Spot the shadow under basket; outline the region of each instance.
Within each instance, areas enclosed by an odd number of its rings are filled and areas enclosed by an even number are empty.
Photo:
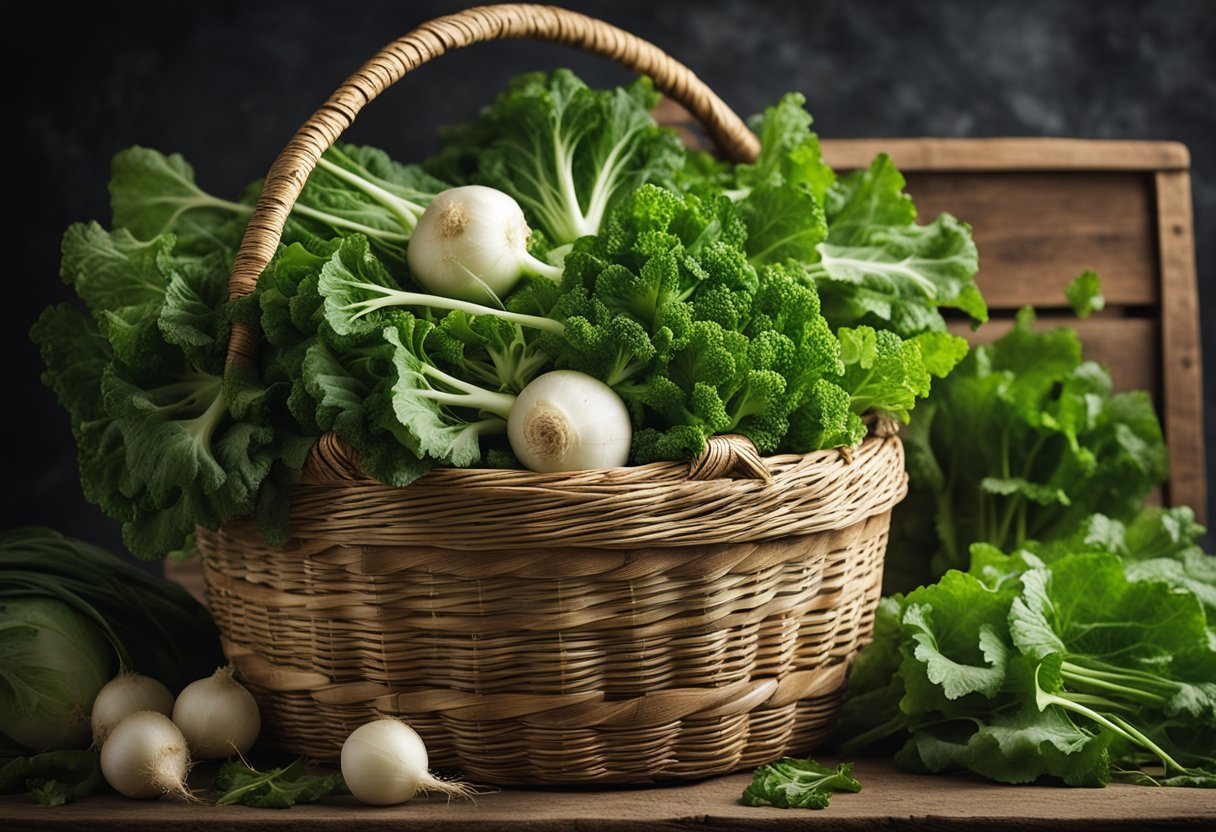
[[[833,451],[761,458],[740,437],[715,437],[701,461],[557,474],[478,469],[438,469],[406,488],[387,487],[363,475],[331,435],[320,442],[293,497],[292,538],[284,547],[267,547],[248,520],[198,532],[208,595],[228,655],[259,701],[266,734],[290,752],[335,761],[348,732],[379,715],[400,716],[423,736],[434,768],[460,770],[474,781],[501,784],[640,783],[711,776],[809,751],[829,733],[844,691],[848,665],[871,631],[892,507],[906,491],[899,438],[881,427],[850,454]]]

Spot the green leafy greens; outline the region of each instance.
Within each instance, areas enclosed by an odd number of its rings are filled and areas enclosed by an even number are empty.
[[[811,759],[787,758],[759,767],[754,774],[752,783],[744,790],[740,802],[750,806],[771,806],[779,808],[795,808],[822,809],[828,807],[833,791],[859,792],[862,784],[851,776],[852,763],[841,763],[834,769],[828,768]]]
[[[674,132],[657,126],[648,111],[659,100],[648,79],[640,79],[627,88],[592,90],[567,69],[548,74],[533,73],[517,76],[476,121],[446,130],[441,153],[426,164],[437,176],[457,184],[484,184],[513,195],[533,223],[551,242],[560,246],[599,232],[602,222],[616,202],[647,181],[663,183],[671,179],[683,161],[684,151]]]
[[[49,807],[63,805],[98,792],[105,788],[98,751],[94,750],[80,751],[54,751],[0,762],[0,794],[9,794],[24,791],[32,800]]]
[[[824,314],[833,327],[867,325],[906,337],[927,331],[943,331],[946,324],[938,308],[954,308],[966,313],[976,325],[987,320],[987,308],[973,278],[978,270],[978,255],[968,226],[945,213],[927,225],[918,225],[916,208],[904,189],[905,181],[888,156],[879,155],[869,168],[838,178],[824,161],[801,95],[789,94],[754,121],[763,145],[756,163],[737,166],[733,176],[714,167],[686,172],[684,184],[696,190],[726,178],[730,197],[737,200],[748,229],[747,250],[754,263],[795,261],[820,288]]]
[[[0,633],[0,719],[10,737],[35,750],[88,744],[89,713],[94,695],[121,668],[160,680],[175,692],[224,663],[216,627],[206,609],[178,585],[142,571],[97,547],[46,529],[32,528],[0,533]]]
[[[90,317],[65,304],[46,309],[30,331],[46,362],[45,380],[72,416],[85,495],[123,523],[124,542],[139,556],[154,557],[181,546],[196,524],[214,527],[232,516],[253,511],[259,487],[282,452],[283,438],[267,424],[234,421],[228,412],[232,389],[226,389],[222,376],[228,329],[223,313],[227,266],[221,249],[205,255],[175,254],[175,237],[169,233],[142,242],[123,229],[110,233],[93,224],[72,226],[65,235],[61,273],[88,305]]]
[[[1134,516],[1144,498],[1165,476],[1168,456],[1151,398],[1143,392],[1112,393],[1109,373],[1094,363],[1081,360],[1081,343],[1073,329],[1035,330],[1035,314],[1028,308],[1021,311],[1012,330],[993,343],[975,348],[917,411],[904,435],[911,495],[895,512],[894,531],[886,564],[885,586],[888,591],[913,587],[952,568],[966,569],[970,544],[981,541],[1006,550],[1018,547],[1030,540],[1053,540],[1070,534],[1098,510],[1120,521]]]
[[[985,313],[974,287],[975,253],[967,227],[947,216],[922,227],[891,161],[881,156],[871,170],[839,179],[824,161],[801,96],[789,95],[754,121],[762,146],[755,163],[731,167],[690,152],[649,114],[658,97],[645,78],[621,89],[592,90],[567,70],[517,77],[476,119],[445,131],[440,151],[421,165],[402,165],[375,148],[339,145],[323,153],[286,221],[281,243],[252,296],[229,301],[226,278],[261,185],[253,182],[236,201],[207,194],[184,159],[134,147],[115,156],[110,187],[115,230],[80,223],[65,234],[61,274],[85,305],[47,309],[30,332],[46,363],[45,379],[71,417],[84,493],[123,525],[124,541],[138,556],[156,557],[185,546],[196,526],[215,529],[233,517],[251,516],[271,545],[286,540],[291,490],[317,438],[330,430],[356,450],[366,473],[390,485],[407,485],[434,466],[518,465],[504,433],[514,398],[534,377],[553,369],[577,370],[605,382],[624,400],[633,420],[632,463],[691,459],[718,433],[740,433],[765,454],[853,446],[865,437],[867,414],[907,421],[915,404],[964,357],[965,342],[945,332],[938,307],[961,307],[979,321]],[[519,202],[534,229],[527,250],[561,279],[526,277],[505,297],[474,303],[428,294],[412,277],[406,252],[414,228],[434,197],[451,185],[495,186]],[[231,324],[252,325],[260,334],[256,362],[225,365]]]
[[[1066,297],[1076,315],[1080,318],[1085,318],[1094,312],[1101,311],[1105,306],[1105,298],[1101,290],[1100,280],[1095,272],[1087,270],[1076,277],[1066,288]]]
[[[888,738],[905,738],[896,760],[911,770],[936,772],[961,767],[1003,782],[1030,782],[1049,776],[1071,785],[1104,786],[1116,770],[1154,762],[1164,768],[1167,782],[1216,785],[1216,681],[1216,652],[1203,603],[1180,584],[1151,575],[1130,576],[1123,559],[1091,542],[1080,547],[1060,542],[1041,549],[1046,559],[1027,549],[1007,555],[984,543],[974,546],[970,572],[949,571],[937,583],[882,602],[873,643],[859,654],[841,724],[848,751]]]
[[[216,805],[240,804],[256,808],[286,809],[298,804],[312,803],[332,794],[350,794],[341,774],[309,775],[302,760],[296,760],[287,766],[260,772],[242,761],[230,761],[221,766],[213,787],[220,794]]]

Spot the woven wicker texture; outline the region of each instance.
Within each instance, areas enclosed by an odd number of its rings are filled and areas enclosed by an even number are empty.
[[[764,477],[692,479],[688,474],[730,474],[706,465],[705,458],[731,459],[737,438],[716,437],[703,460],[557,475],[493,470],[436,470],[405,489],[380,485],[357,471],[324,462],[333,440],[320,442],[292,501],[292,540],[282,548],[266,547],[249,521],[228,523],[219,533],[199,529],[210,603],[229,655],[260,700],[267,733],[292,752],[333,760],[349,731],[378,714],[401,715],[421,733],[436,765],[460,769],[480,781],[504,784],[644,782],[722,773],[809,749],[828,733],[841,696],[848,662],[871,630],[891,507],[905,494],[902,444],[881,422],[850,460],[835,452],[763,459]]]
[[[635,783],[709,776],[808,751],[829,732],[843,692],[848,663],[872,630],[891,507],[906,493],[902,447],[891,424],[879,420],[857,449],[761,458],[743,437],[714,437],[698,461],[556,474],[480,469],[433,471],[405,489],[386,486],[363,475],[356,452],[329,434],[317,443],[292,498],[291,539],[284,547],[267,547],[249,521],[232,521],[217,532],[198,529],[209,600],[229,656],[259,700],[267,733],[287,750],[332,761],[351,730],[376,715],[400,715],[423,735],[434,767],[459,768],[475,781],[500,784]],[[361,107],[406,72],[450,48],[501,37],[533,37],[579,46],[642,71],[694,113],[725,155],[755,157],[755,137],[693,74],[652,46],[606,24],[553,7],[511,5],[480,8],[432,21],[391,44],[355,73],[299,131],[274,164],[235,263],[230,289],[235,297],[249,292],[277,245],[285,218],[319,155],[336,140]],[[229,361],[249,361],[256,355],[257,332],[234,329]]]

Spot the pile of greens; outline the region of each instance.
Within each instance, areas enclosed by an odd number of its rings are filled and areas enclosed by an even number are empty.
[[[1151,397],[1141,390],[1113,394],[1109,371],[1093,362],[1082,360],[1080,339],[1072,328],[1036,331],[1034,311],[1026,307],[1019,313],[1013,329],[992,344],[976,347],[917,411],[916,417],[902,433],[910,481],[909,498],[896,509],[884,580],[886,591],[908,590],[951,569],[967,569],[970,544],[983,542],[1008,551],[1032,540],[1052,540],[1068,535],[1096,511],[1122,521],[1134,517],[1148,494],[1166,475],[1169,460]]]
[[[105,788],[98,750],[90,749],[53,751],[35,755],[10,759],[0,759],[0,795],[23,793],[39,804],[50,807],[63,805],[98,792]]]
[[[1045,775],[1077,786],[1102,786],[1116,774],[1167,785],[1216,787],[1216,622],[1209,620],[1216,569],[1192,542],[1202,531],[1188,509],[1149,510],[1128,527],[1097,514],[1072,536],[1007,554],[985,543],[973,546],[969,571],[950,570],[939,582],[881,601],[873,641],[857,658],[841,723],[848,751],[891,739],[903,740],[895,759],[911,770],[934,772],[962,767],[1002,782],[1031,782]],[[1139,769],[1144,764],[1158,764],[1162,773],[1154,779]]]
[[[136,147],[117,155],[111,180],[114,230],[76,224],[65,235],[61,273],[88,309],[65,304],[47,309],[32,331],[47,366],[45,378],[71,416],[85,495],[123,524],[125,542],[138,556],[157,557],[184,545],[196,524],[214,529],[233,516],[253,515],[268,542],[287,537],[288,495],[312,444],[330,430],[358,449],[365,471],[386,483],[405,486],[434,466],[520,466],[503,435],[513,397],[535,377],[552,369],[580,371],[612,387],[633,420],[630,464],[693,458],[712,434],[743,433],[764,453],[855,446],[866,434],[861,414],[879,413],[902,419],[966,355],[965,341],[947,333],[939,308],[955,308],[980,323],[988,314],[973,280],[978,260],[968,227],[947,215],[921,226],[900,174],[884,155],[868,169],[840,178],[824,163],[800,95],[788,95],[753,122],[763,147],[755,163],[729,166],[687,149],[648,114],[658,97],[644,78],[624,89],[594,90],[563,70],[517,77],[475,121],[445,131],[440,151],[421,165],[402,165],[376,149],[341,145],[323,156],[290,216],[279,250],[251,297],[227,301],[226,276],[259,188],[255,182],[237,202],[203,192],[185,160]],[[448,188],[473,184],[495,187],[518,201],[532,230],[526,254],[538,267],[510,291],[473,303],[427,293],[410,272],[410,240],[429,203]],[[252,324],[262,333],[257,364],[223,373],[229,328],[234,320]]]
[[[1142,391],[1112,394],[1109,372],[1081,357],[1081,343],[1072,329],[1036,330],[1033,310],[1023,308],[1010,332],[990,345],[975,348],[920,407],[904,433],[910,479],[910,496],[895,512],[884,583],[891,595],[880,602],[872,641],[856,658],[839,730],[846,752],[874,746],[894,748],[898,764],[923,773],[963,768],[1001,782],[1031,782],[1045,778],[1078,786],[1103,786],[1113,778],[1175,786],[1216,787],[1216,562],[1195,544],[1204,531],[1189,508],[1143,508],[1145,498],[1167,473],[1167,454],[1151,399]],[[1066,292],[1079,316],[1103,307],[1098,279],[1087,271]]]

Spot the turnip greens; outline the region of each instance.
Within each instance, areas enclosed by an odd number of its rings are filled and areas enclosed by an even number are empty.
[[[289,217],[279,251],[251,297],[228,301],[225,280],[259,187],[232,201],[207,194],[184,159],[134,147],[115,157],[111,185],[114,231],[94,223],[75,225],[65,235],[61,273],[85,304],[49,308],[32,329],[47,366],[45,377],[72,418],[85,494],[123,524],[124,540],[141,557],[156,557],[183,546],[196,525],[215,528],[234,516],[253,515],[268,542],[285,539],[289,491],[315,439],[331,430],[357,449],[366,472],[389,484],[406,485],[433,466],[520,466],[505,429],[516,396],[535,378],[551,370],[577,370],[603,382],[623,401],[632,423],[629,463],[690,459],[717,433],[743,433],[765,454],[853,446],[865,436],[862,414],[882,412],[901,420],[967,352],[963,339],[947,334],[938,307],[961,307],[978,322],[987,316],[973,279],[978,263],[967,226],[947,216],[920,226],[900,175],[884,156],[869,170],[838,178],[824,162],[799,95],[787,96],[755,120],[763,148],[755,164],[730,166],[687,149],[648,114],[658,97],[645,79],[617,90],[591,90],[566,70],[518,77],[475,121],[445,131],[440,151],[421,166],[396,163],[380,150],[343,145],[326,152]],[[482,209],[497,212],[518,270],[492,279],[479,249],[494,242],[493,232],[458,255],[456,237],[474,227]],[[231,321],[250,323],[262,333],[257,364],[223,371]],[[465,186],[492,186],[519,204],[532,233],[509,217],[511,207]],[[433,223],[423,218],[440,192],[448,195]]]

